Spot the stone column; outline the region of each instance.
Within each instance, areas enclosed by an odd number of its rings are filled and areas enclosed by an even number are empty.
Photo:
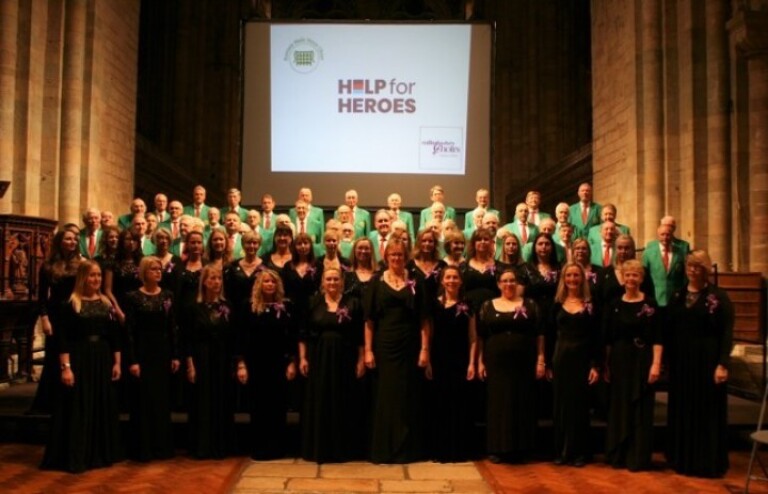
[[[65,15],[62,96],[62,114],[60,166],[60,190],[58,216],[59,222],[76,221],[80,213],[81,179],[82,168],[87,155],[84,150],[85,140],[85,112],[84,95],[86,71],[86,45],[88,0],[68,0],[65,5]]]
[[[708,231],[707,248],[713,261],[718,263],[721,270],[731,271],[733,267],[731,260],[731,211],[732,207],[730,177],[730,133],[728,107],[728,101],[730,93],[729,78],[727,34],[725,27],[728,13],[727,0],[707,0],[705,7],[706,20],[705,29],[707,84],[707,119],[706,123],[707,141],[707,217]]]
[[[768,275],[768,206],[768,137],[768,69],[768,51],[763,50],[761,55],[750,58],[748,63],[749,85],[749,196],[751,215],[751,220],[749,225],[750,239],[750,271],[758,271]],[[768,22],[763,25],[763,29],[768,30]]]
[[[12,180],[15,166],[14,160],[15,108],[16,67],[17,51],[18,9],[19,10],[18,0],[5,0],[0,2],[0,180]],[[0,200],[0,213],[10,213],[12,208],[13,183],[4,198]]]
[[[747,192],[747,204],[741,206],[749,211],[748,236],[739,240],[749,243],[747,266],[740,266],[740,270],[756,271],[768,276],[768,140],[766,136],[768,132],[768,11],[750,11],[744,5],[737,7],[728,26],[732,42],[737,56],[746,60],[746,94],[747,104],[743,106],[737,104],[737,108],[744,108],[746,112],[746,149],[747,183],[744,188]]]
[[[643,231],[634,234],[650,238],[654,237],[659,220],[664,215],[665,179],[663,131],[663,89],[662,28],[661,0],[649,0],[642,2],[642,53],[639,54],[642,61],[642,86],[640,90],[642,106],[639,110],[642,114],[642,145],[643,205],[638,217],[638,226],[642,225]]]

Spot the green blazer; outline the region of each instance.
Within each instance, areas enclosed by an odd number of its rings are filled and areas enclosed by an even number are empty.
[[[410,238],[413,241],[415,238],[415,232],[413,220],[413,216],[410,212],[399,210],[398,213],[398,219],[406,224]]]
[[[646,270],[646,276],[650,275],[654,284],[656,300],[660,307],[665,307],[669,302],[674,293],[682,288],[688,282],[685,273],[685,258],[686,254],[678,244],[672,243],[672,247],[669,272],[665,270],[661,252],[660,245],[658,240],[653,240],[647,244],[642,259],[642,263]]]
[[[208,220],[208,215],[209,205],[203,204],[200,209],[200,214],[199,218],[207,225],[209,221]],[[195,217],[195,209],[194,205],[188,205],[183,207],[183,214],[190,216]]]
[[[590,227],[600,224],[601,212],[601,205],[593,202],[591,203],[586,224],[582,221],[581,210],[581,203],[578,202],[569,206],[569,219],[574,228],[573,240],[580,238],[587,238]]]
[[[601,246],[602,242],[601,233],[601,224],[590,227],[588,234],[587,239],[590,245],[594,250],[595,246]],[[630,229],[625,225],[619,224],[617,223],[616,225],[620,234],[630,235]]]
[[[420,215],[419,232],[425,227],[428,222],[432,220],[432,214],[431,207],[428,207],[421,210]],[[455,208],[445,205],[446,211],[444,219],[456,220],[456,213]]]
[[[96,238],[95,239],[96,245],[93,258],[89,255],[88,246],[88,237],[86,229],[81,230],[78,237],[78,242],[79,250],[82,256],[87,259],[93,259],[98,253],[98,246],[101,238],[102,232],[101,228],[98,228],[95,233]]]
[[[473,223],[473,214],[476,208],[465,213],[464,218],[464,224],[463,226],[465,231],[470,229],[474,232],[475,227]],[[501,216],[498,210],[491,208],[487,208],[486,211],[488,213],[494,213],[500,220]]]
[[[355,239],[361,238],[366,236],[370,233],[372,226],[370,213],[366,210],[356,206],[354,214],[353,225],[355,233]],[[338,212],[334,212],[334,218],[338,220]]]
[[[238,207],[236,211],[240,218],[243,223],[247,220],[248,211],[242,207]],[[221,222],[224,223],[225,216],[229,213],[230,209],[229,207],[220,208],[221,216]]]
[[[324,213],[322,209],[316,206],[312,206],[309,210],[308,217],[311,221],[315,221],[320,225],[318,238],[321,242],[324,232],[325,224]],[[298,219],[296,213],[295,207],[289,210],[289,216],[294,224],[298,226]],[[315,241],[313,238],[313,242]],[[297,232],[298,234],[298,227]]]
[[[520,224],[517,221],[506,224],[503,228],[513,233],[518,239],[523,246]],[[531,223],[527,223],[528,231],[527,243],[533,243],[534,239],[539,232],[538,227]]]

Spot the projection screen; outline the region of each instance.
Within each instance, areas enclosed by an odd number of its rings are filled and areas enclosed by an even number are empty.
[[[421,208],[429,204],[429,187],[439,184],[446,190],[446,203],[458,208],[473,208],[476,189],[490,188],[491,134],[492,26],[488,24],[446,23],[423,24],[333,23],[283,23],[254,21],[243,24],[243,61],[241,171],[243,204],[258,204],[264,192],[272,194],[279,205],[292,206],[300,186],[312,187],[315,204],[331,208],[343,203],[345,190],[357,189],[362,207],[383,207],[390,192],[399,192],[405,208]]]

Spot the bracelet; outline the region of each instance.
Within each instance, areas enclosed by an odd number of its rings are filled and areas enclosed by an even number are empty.
[[[62,363],[61,365],[61,369],[62,371],[68,368],[71,368],[71,364],[69,363]]]

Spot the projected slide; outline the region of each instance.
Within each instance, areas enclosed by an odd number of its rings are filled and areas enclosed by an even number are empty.
[[[471,31],[468,25],[442,25],[414,27],[393,25],[377,26],[345,25],[326,25],[271,25],[270,44],[271,66],[271,172],[374,173],[460,175],[465,174]]]

